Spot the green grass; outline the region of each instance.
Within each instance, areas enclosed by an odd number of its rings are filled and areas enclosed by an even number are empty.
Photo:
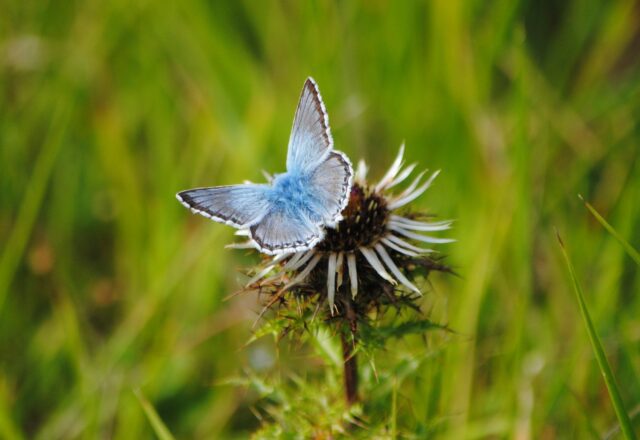
[[[155,409],[143,395],[139,389],[135,389],[134,393],[145,413],[152,427],[154,432],[159,439],[164,440],[173,440],[174,438],[168,429],[164,424],[158,415]]]
[[[163,425],[177,438],[247,438],[269,419],[289,421],[313,432],[313,422],[334,428],[347,418],[337,400],[341,377],[328,353],[339,349],[331,339],[315,345],[262,338],[245,347],[261,304],[250,294],[222,300],[241,287],[241,269],[257,263],[255,256],[223,248],[232,238],[232,229],[189,214],[174,198],[175,191],[192,187],[261,179],[261,171],[282,172],[294,106],[305,77],[312,74],[322,90],[337,147],[356,161],[364,157],[380,177],[404,140],[409,161],[443,173],[415,206],[455,220],[454,244],[440,247],[461,277],[435,275],[422,303],[429,319],[454,330],[391,340],[371,364],[360,364],[367,398],[349,435],[360,438],[371,432],[405,438],[590,438],[610,433],[617,421],[554,237],[555,225],[570,245],[574,269],[589,297],[589,309],[636,433],[640,430],[639,269],[624,249],[640,248],[640,71],[637,1],[497,2],[272,2],[187,0],[179,2],[3,2],[0,29],[0,438],[150,438]],[[582,193],[618,235],[611,236],[574,196]]]
[[[557,236],[571,279],[573,283],[581,314],[584,321],[595,356],[609,393],[612,403],[620,424],[620,428],[623,434],[626,439],[635,439],[632,424],[623,403],[619,389],[603,348],[602,344],[591,318],[584,298],[584,294],[580,284],[576,277],[575,271],[565,246],[559,234]]]
[[[631,246],[628,241],[623,238],[597,211],[591,204],[583,200],[581,196],[579,197],[584,201],[585,206],[602,226],[621,244],[627,253],[634,261],[640,267],[640,253]]]

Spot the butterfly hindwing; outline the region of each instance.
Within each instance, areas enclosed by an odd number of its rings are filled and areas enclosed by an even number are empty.
[[[341,219],[341,213],[348,203],[351,188],[353,172],[352,166],[348,158],[343,153],[336,151],[332,151],[328,156],[313,172],[310,180],[315,198],[318,202],[320,213],[326,225],[331,226]]]
[[[287,163],[287,170],[292,171],[308,172],[320,164],[333,147],[333,140],[329,126],[328,116],[318,88],[314,80],[309,78],[305,81],[296,112],[288,146]]]
[[[250,228],[250,235],[261,251],[268,254],[275,254],[300,251],[312,248],[317,242],[321,240],[324,234],[323,230],[317,225],[311,222],[301,212],[297,211],[292,212],[282,207],[273,207],[261,220]]]
[[[193,189],[180,192],[176,196],[181,203],[194,212],[202,215],[215,221],[228,224],[238,228],[249,226],[261,220],[269,210],[269,204],[265,197],[270,188],[264,185],[247,184],[243,185],[235,185]]]

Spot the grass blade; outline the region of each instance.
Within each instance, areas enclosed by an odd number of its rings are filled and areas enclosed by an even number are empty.
[[[581,314],[585,323],[591,344],[593,349],[600,369],[603,376],[623,434],[626,439],[636,439],[630,419],[625,409],[614,377],[595,328],[593,324],[585,302],[582,289],[577,279],[574,268],[569,257],[559,233],[556,231],[557,238],[559,242],[573,285],[579,305]]]
[[[585,206],[602,226],[620,243],[631,258],[635,261],[638,266],[640,266],[640,253],[634,248],[601,216],[595,208],[580,195],[578,197],[581,199]]]
[[[134,393],[139,402],[143,409],[155,433],[159,439],[164,440],[174,440],[174,437],[161,419],[157,413],[155,409],[142,393],[140,388],[134,389]]]
[[[61,101],[53,112],[46,142],[41,149],[37,159],[14,223],[13,229],[0,256],[0,310],[1,310],[26,248],[48,187],[52,172],[62,144],[68,123],[70,110],[69,106]]]

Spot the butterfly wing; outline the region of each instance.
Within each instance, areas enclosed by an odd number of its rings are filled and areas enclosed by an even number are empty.
[[[312,78],[308,78],[305,82],[295,114],[288,147],[287,166],[288,171],[308,172],[312,170],[324,160],[333,147],[333,140],[329,126],[328,116],[317,85]]]
[[[271,255],[284,253],[297,252],[310,249],[322,239],[324,235],[323,230],[317,225],[312,222],[299,211],[287,209],[283,206],[274,207],[257,223],[250,227],[250,237],[254,240],[260,251]]]
[[[316,245],[324,236],[323,226],[333,226],[341,218],[340,214],[348,202],[353,172],[350,162],[344,154],[333,150],[333,140],[329,126],[327,113],[317,86],[313,79],[309,78],[305,82],[295,116],[289,143],[287,159],[287,173],[275,179],[277,187],[262,185],[241,185],[194,189],[178,193],[177,198],[192,211],[214,220],[240,228],[249,228],[249,234],[260,251],[271,255],[307,250]],[[295,181],[297,178],[306,183],[300,191],[286,185],[278,186],[277,182]]]
[[[263,185],[245,184],[241,185],[222,186],[205,188],[197,188],[179,192],[176,196],[181,203],[192,211],[218,222],[227,224],[238,228],[247,227],[260,221],[267,213],[269,209],[269,203],[265,197],[270,187]]]
[[[323,220],[323,224],[331,226],[341,219],[340,213],[345,208],[349,198],[353,172],[351,164],[347,157],[342,153],[333,150],[333,141],[328,120],[328,116],[317,85],[312,78],[308,78],[304,85],[296,112],[288,149],[287,164],[288,171],[310,176],[311,189],[314,195],[313,203],[315,214]]]
[[[352,165],[346,155],[337,151],[331,151],[328,156],[312,173],[310,181],[315,200],[315,209],[322,218],[327,226],[333,226],[342,219],[341,213],[348,203],[351,190],[353,171]]]

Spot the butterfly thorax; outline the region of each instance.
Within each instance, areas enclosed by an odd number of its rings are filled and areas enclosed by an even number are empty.
[[[308,175],[298,172],[293,171],[277,175],[274,179],[271,190],[268,195],[270,203],[284,210],[300,210],[306,214],[311,219],[317,216],[313,205],[316,201],[316,197],[312,190],[312,186]]]

